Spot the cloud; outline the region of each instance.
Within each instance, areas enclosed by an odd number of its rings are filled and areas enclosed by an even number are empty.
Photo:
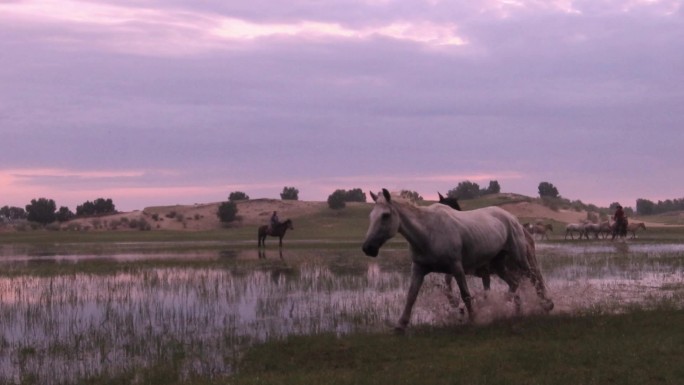
[[[447,1],[311,1],[189,2],[38,0],[0,3],[0,47],[6,59],[0,69],[0,129],[6,144],[0,152],[0,164],[9,169],[60,169],[73,174],[46,175],[46,179],[23,179],[46,189],[54,182],[75,189],[86,186],[106,191],[118,182],[122,194],[159,189],[195,191],[208,199],[209,193],[242,186],[249,195],[276,196],[284,185],[300,185],[302,197],[324,200],[332,188],[373,187],[381,182],[419,191],[452,188],[463,178],[486,174],[500,180],[502,187],[535,194],[538,182],[587,181],[592,194],[607,180],[611,189],[641,191],[627,175],[649,185],[676,179],[682,116],[681,70],[684,65],[684,31],[679,1],[490,1],[459,4]],[[124,173],[141,170],[145,175],[98,178],[85,174],[101,170]],[[618,153],[632,154],[639,161],[627,163]],[[21,190],[30,196],[47,190]],[[174,175],[164,175],[158,170],[173,170]],[[666,187],[676,195],[681,187]]]

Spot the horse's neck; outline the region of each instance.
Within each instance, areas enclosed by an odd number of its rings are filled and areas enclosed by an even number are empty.
[[[430,231],[430,227],[424,219],[424,214],[420,208],[405,204],[395,204],[401,223],[398,231],[409,243],[414,249],[423,250],[427,245],[427,241]]]

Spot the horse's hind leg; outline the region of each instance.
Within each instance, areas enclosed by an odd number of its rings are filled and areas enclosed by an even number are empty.
[[[505,262],[505,258],[501,256],[495,260],[493,260],[491,265],[497,275],[508,285],[509,289],[509,296],[511,296],[513,300],[515,305],[516,313],[521,313],[521,301],[520,297],[517,292],[519,285],[519,280],[516,274],[515,274],[507,268]]]
[[[472,304],[472,298],[469,292],[467,285],[465,273],[461,264],[455,264],[452,268],[454,277],[458,285],[461,297],[465,304],[468,312],[469,317],[472,319],[474,315]]]
[[[525,271],[525,273],[535,288],[537,295],[540,299],[542,308],[547,312],[550,312],[554,307],[554,303],[546,294],[546,288],[543,277],[539,268],[534,249],[528,247],[526,256],[528,261],[529,269]]]

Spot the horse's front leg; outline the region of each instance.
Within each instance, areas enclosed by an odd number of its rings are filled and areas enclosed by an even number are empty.
[[[413,262],[412,269],[411,280],[406,302],[404,310],[399,320],[396,330],[398,332],[403,332],[408,324],[409,322],[412,310],[423,282],[427,271],[419,265]]]
[[[452,305],[452,306],[457,308],[459,305],[459,299],[454,296],[451,282],[453,277],[451,274],[445,274],[446,294],[447,298]]]

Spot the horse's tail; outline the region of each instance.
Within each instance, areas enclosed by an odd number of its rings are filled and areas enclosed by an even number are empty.
[[[547,312],[553,309],[554,305],[553,301],[546,296],[546,287],[536,256],[535,242],[533,236],[524,228],[526,243],[526,257],[529,268],[529,277],[533,284],[538,295],[542,300],[542,305]]]

